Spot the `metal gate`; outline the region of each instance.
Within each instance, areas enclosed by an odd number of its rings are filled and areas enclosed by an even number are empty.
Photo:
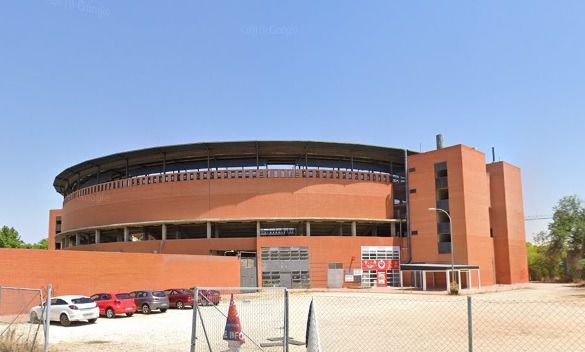
[[[240,256],[240,285],[243,287],[256,287],[258,283],[257,282],[257,257],[248,257]]]
[[[342,288],[343,284],[344,273],[343,269],[328,269],[327,280],[328,284],[328,288]]]

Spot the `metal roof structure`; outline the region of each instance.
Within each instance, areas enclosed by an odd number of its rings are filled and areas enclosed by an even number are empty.
[[[293,165],[297,167],[316,167],[364,170],[394,174],[404,174],[405,154],[411,155],[417,153],[403,149],[359,144],[309,141],[232,141],[225,142],[195,143],[156,147],[118,153],[82,162],[66,169],[56,176],[53,184],[57,192],[65,195],[77,189],[113,180],[143,175],[186,170],[245,167],[267,167],[271,165]]]
[[[414,263],[410,264],[400,264],[400,269],[404,271],[444,271],[451,270],[451,264],[441,263]],[[455,270],[474,270],[479,269],[479,265],[455,264],[454,267]]]

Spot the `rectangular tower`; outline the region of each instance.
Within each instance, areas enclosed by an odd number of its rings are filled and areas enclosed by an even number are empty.
[[[495,284],[495,270],[493,242],[490,236],[490,195],[489,182],[485,164],[485,155],[473,148],[462,145],[457,145],[411,156],[408,157],[409,173],[410,228],[412,237],[412,263],[451,263],[451,240],[453,240],[454,256],[455,264],[480,265],[482,286]],[[447,216],[428,209],[430,208],[440,208],[449,212],[452,218],[452,234]]]
[[[496,283],[501,284],[523,283],[528,282],[528,273],[525,236],[523,199],[520,168],[504,162],[490,163],[486,166],[490,179],[491,211],[490,210],[491,232],[494,241],[496,272]]]

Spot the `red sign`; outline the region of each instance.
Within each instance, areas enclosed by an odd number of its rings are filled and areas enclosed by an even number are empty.
[[[392,260],[372,259],[366,259],[362,261],[361,267],[363,271],[364,270],[387,271],[390,270],[398,270],[400,267],[399,260]]]

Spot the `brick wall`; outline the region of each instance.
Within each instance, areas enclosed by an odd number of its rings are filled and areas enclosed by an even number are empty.
[[[23,249],[0,249],[0,286],[8,286],[38,288],[44,287],[51,282],[55,295],[78,294],[88,295],[101,291],[128,291],[140,289],[165,289],[173,287],[212,286],[239,286],[240,276],[238,258],[231,257],[134,253],[59,251],[27,250]]]

